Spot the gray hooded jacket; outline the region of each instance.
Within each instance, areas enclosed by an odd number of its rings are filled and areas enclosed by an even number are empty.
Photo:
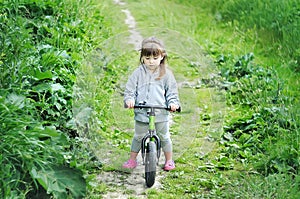
[[[140,102],[146,102],[146,105],[153,105],[157,106],[168,107],[172,104],[180,105],[177,84],[172,71],[166,68],[166,74],[159,80],[155,80],[159,75],[159,69],[153,73],[148,70],[145,65],[140,65],[131,75],[128,80],[126,86],[124,94],[124,104],[129,100],[135,101],[136,106]],[[142,122],[149,122],[147,110],[141,109],[135,109],[135,120]],[[161,109],[156,109],[156,122],[164,122],[169,120],[169,112]]]

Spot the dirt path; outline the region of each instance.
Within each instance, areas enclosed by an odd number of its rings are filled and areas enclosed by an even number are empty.
[[[212,121],[208,128],[210,132],[219,131],[222,126],[222,116],[225,110],[221,99],[217,99],[217,95],[213,89],[196,89],[199,85],[199,80],[191,79],[186,79],[180,69],[174,68],[174,73],[178,74],[176,78],[178,82],[180,93],[183,98],[182,101],[187,101],[187,104],[182,104],[184,112],[182,114],[181,124],[177,134],[172,136],[174,148],[174,157],[175,161],[183,155],[195,138],[200,136],[201,147],[200,149],[203,154],[209,153],[214,147],[215,142],[211,142],[210,137],[207,137],[203,132],[200,122],[200,113],[206,108],[200,107],[200,104],[207,104],[210,106],[215,107],[211,111],[211,115],[214,115],[215,121]],[[117,156],[113,153],[108,153],[107,161],[114,165],[112,169],[108,169],[100,174],[98,177],[99,181],[107,187],[109,191],[103,195],[103,198],[118,198],[122,199],[131,198],[147,198],[146,192],[151,189],[159,190],[162,188],[161,179],[169,174],[161,169],[164,162],[163,154],[160,160],[159,167],[157,170],[157,175],[155,184],[150,189],[146,187],[144,176],[144,167],[142,164],[141,155],[138,156],[138,167],[131,172],[127,172],[121,169],[120,167],[125,159],[117,159],[113,160],[110,156]],[[122,12],[126,15],[125,23],[127,24],[129,33],[128,42],[136,50],[140,49],[140,44],[143,38],[136,26],[136,22],[130,11],[126,7],[126,3],[119,0],[113,0],[116,5],[121,7]],[[126,158],[128,157],[128,152],[122,154],[124,155],[118,154],[118,156]],[[116,100],[122,101],[122,97]],[[170,34],[165,36],[173,37]],[[195,58],[198,62],[198,57]],[[204,68],[207,67],[204,63]],[[186,59],[190,59],[188,56]]]
[[[134,196],[140,198],[145,198],[145,192],[147,188],[145,184],[144,173],[144,166],[142,163],[142,159],[139,154],[138,159],[138,165],[130,174],[122,172],[115,171],[105,172],[99,176],[99,180],[104,183],[110,186],[115,187],[122,187],[124,188],[114,190],[104,195],[103,194],[103,198],[128,198]],[[126,16],[125,22],[128,26],[128,30],[130,34],[129,36],[128,43],[133,45],[135,50],[139,50],[141,42],[142,42],[143,38],[140,33],[136,28],[136,23],[134,18],[131,14],[129,10],[122,7],[127,4],[119,0],[114,0],[114,3],[119,6],[121,6],[122,11]],[[152,187],[152,189],[157,189],[161,188],[160,180],[163,176],[163,171],[160,166],[157,170],[157,175],[155,184]],[[161,166],[164,162],[163,158],[161,158],[159,163]]]
[[[121,6],[122,10],[123,14],[124,12],[126,16],[125,23],[127,24],[128,28],[128,30],[130,34],[128,41],[128,43],[133,45],[135,50],[139,50],[141,42],[142,42],[143,38],[140,33],[141,32],[137,31],[136,23],[135,19],[131,14],[131,13],[128,9],[124,8],[122,8],[127,3],[120,1],[122,0],[114,0],[114,3],[117,5]]]

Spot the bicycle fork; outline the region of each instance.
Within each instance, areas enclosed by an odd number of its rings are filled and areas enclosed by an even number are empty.
[[[142,140],[141,152],[142,156],[143,164],[145,164],[145,154],[147,151],[146,152],[147,147],[145,146],[149,143],[147,142],[149,139],[149,142],[154,142],[156,143],[157,155],[157,163],[158,165],[158,161],[160,157],[161,151],[161,147],[160,138],[155,134],[147,134]]]
[[[142,140],[142,147],[141,145],[142,154],[143,164],[145,164],[145,160],[146,146],[148,139],[149,141],[150,142],[154,142],[156,143],[157,155],[157,164],[160,157],[161,149],[160,151],[161,145],[160,138],[156,135],[155,130],[155,113],[153,108],[151,108],[149,114],[149,133],[144,136]]]

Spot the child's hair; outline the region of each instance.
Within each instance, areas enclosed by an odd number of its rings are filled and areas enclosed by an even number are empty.
[[[140,61],[143,65],[142,58],[144,56],[157,56],[161,55],[163,58],[160,63],[159,68],[160,66],[160,73],[158,78],[155,79],[159,80],[165,75],[166,71],[166,63],[167,55],[163,42],[152,36],[152,37],[147,38],[142,41],[142,44],[140,56]]]

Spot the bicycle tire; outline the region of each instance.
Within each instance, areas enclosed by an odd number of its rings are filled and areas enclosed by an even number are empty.
[[[152,187],[155,181],[156,173],[157,157],[157,153],[156,144],[154,141],[150,141],[147,145],[146,151],[145,164],[145,178],[147,187]]]

